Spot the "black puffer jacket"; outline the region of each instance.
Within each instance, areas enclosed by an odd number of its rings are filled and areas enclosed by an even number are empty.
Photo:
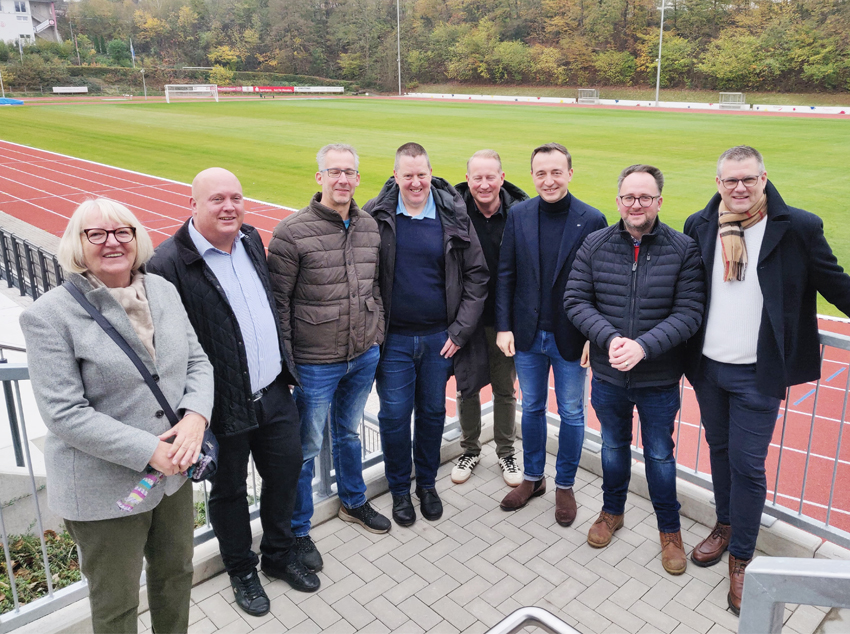
[[[214,368],[215,394],[211,428],[216,435],[228,436],[251,430],[258,426],[254,406],[246,353],[240,327],[220,284],[197,250],[189,233],[187,220],[172,237],[163,242],[147,265],[147,271],[160,275],[176,286],[200,342]],[[272,309],[276,313],[263,244],[258,232],[251,226],[243,224],[241,230],[246,236],[243,244],[262,282]],[[298,384],[291,369],[295,367],[285,350],[278,320],[274,320],[278,326],[278,336],[283,364],[282,375],[288,384]]]
[[[564,300],[565,311],[572,322],[591,341],[591,366],[595,377],[623,387],[647,387],[673,384],[679,381],[684,370],[684,343],[697,332],[702,322],[705,300],[704,277],[699,250],[693,240],[658,221],[650,232],[642,237],[638,258],[635,262],[633,240],[621,222],[590,234],[577,253],[567,285]],[[645,349],[647,356],[628,373],[610,367],[608,351],[611,341],[618,336],[634,339]]]
[[[455,374],[458,390],[467,399],[489,383],[487,343],[482,329],[478,327],[487,295],[488,272],[483,253],[461,197],[451,185],[442,178],[432,177],[431,186],[443,231],[446,277],[446,293],[448,333],[453,342],[462,348],[453,356]],[[377,222],[381,237],[380,268],[381,291],[386,322],[388,326],[392,309],[391,302],[395,268],[396,248],[396,211],[400,189],[391,177],[376,197],[365,204],[362,209],[372,215]]]

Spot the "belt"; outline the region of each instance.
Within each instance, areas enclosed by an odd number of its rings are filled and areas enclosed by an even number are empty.
[[[273,383],[272,383],[252,394],[253,401],[255,402],[259,400],[270,390]]]

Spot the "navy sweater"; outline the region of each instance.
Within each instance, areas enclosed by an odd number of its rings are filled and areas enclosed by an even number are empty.
[[[560,248],[568,217],[572,195],[568,193],[563,199],[554,203],[548,203],[541,198],[539,202],[539,242],[541,285],[541,289],[550,289],[554,286],[555,270]],[[547,290],[542,293],[540,315],[537,329],[553,332],[555,328],[557,305],[552,302],[552,294]]]
[[[390,330],[399,334],[414,335],[433,334],[448,329],[445,281],[445,262],[442,225],[439,218],[414,219],[399,213],[396,217],[396,255],[390,321]]]

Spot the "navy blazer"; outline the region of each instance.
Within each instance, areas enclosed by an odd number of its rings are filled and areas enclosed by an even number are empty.
[[[764,301],[757,343],[756,377],[758,390],[766,395],[784,399],[787,387],[817,379],[820,375],[820,357],[816,309],[818,292],[845,314],[850,314],[850,278],[838,263],[823,233],[823,222],[817,215],[787,205],[769,180],[766,187],[768,207],[765,232],[757,262],[750,261],[748,275],[755,266]],[[712,274],[718,229],[718,208],[721,198],[716,193],[706,208],[687,218],[683,232],[694,239],[699,246],[706,271],[706,298],[710,307]],[[692,381],[699,376],[708,310],[703,326],[687,344],[687,377]]]
[[[589,234],[607,226],[607,221],[601,212],[572,196],[566,230],[562,237],[556,268],[555,282],[551,288],[541,289],[539,238],[539,196],[512,206],[503,233],[496,292],[496,332],[513,331],[516,351],[526,351],[530,349],[536,334],[543,292],[551,293],[551,305],[556,307],[555,340],[560,354],[565,360],[574,361],[579,359],[586,339],[567,317],[563,307],[563,299],[567,282],[577,250]]]

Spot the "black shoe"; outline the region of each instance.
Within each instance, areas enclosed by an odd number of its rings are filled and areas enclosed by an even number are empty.
[[[231,576],[230,579],[235,596],[236,603],[243,611],[252,616],[262,616],[268,613],[270,609],[270,601],[263,588],[256,570],[252,570],[249,574],[241,577],[237,576]]]
[[[318,590],[320,586],[320,580],[318,576],[312,572],[299,559],[296,555],[282,570],[270,569],[266,567],[262,568],[263,572],[268,576],[282,579],[295,589],[304,592],[314,592]]]
[[[420,501],[420,507],[422,514],[427,520],[434,521],[440,518],[443,513],[443,505],[435,489],[433,488],[428,488],[416,487],[416,494]]]
[[[394,521],[400,526],[406,527],[412,525],[416,520],[416,514],[412,502],[410,493],[399,496],[392,494],[393,503],[392,516]]]
[[[365,504],[354,509],[348,509],[343,505],[341,505],[337,516],[344,521],[355,523],[359,524],[368,531],[373,533],[380,534],[389,532],[391,525],[390,520],[375,510],[367,501]]]
[[[300,560],[308,570],[315,573],[321,571],[323,567],[323,561],[321,555],[309,535],[296,538],[294,550]]]

